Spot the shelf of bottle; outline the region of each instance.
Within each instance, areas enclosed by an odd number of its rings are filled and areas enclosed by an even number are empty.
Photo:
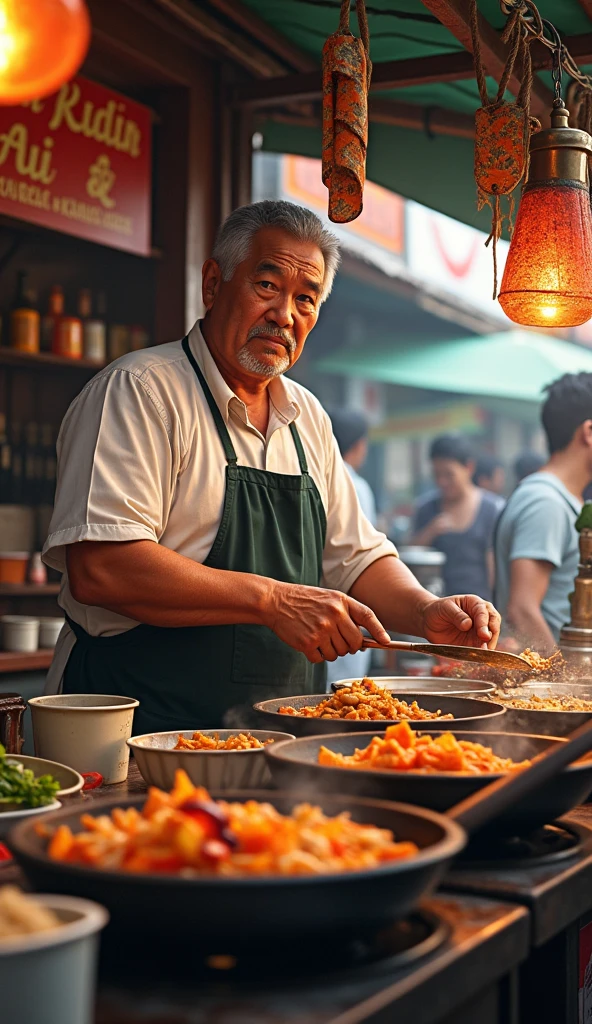
[[[30,597],[45,596],[58,596],[60,589],[60,583],[35,584],[31,583],[17,584],[0,583],[0,598]]]
[[[35,652],[27,653],[0,651],[0,674],[12,672],[33,671],[39,671],[49,668],[53,657],[54,649],[39,649]]]
[[[0,346],[0,364],[39,369],[45,366],[57,366],[73,370],[98,372],[103,366],[87,359],[71,359],[66,357],[43,352],[35,353],[24,352],[4,346]]]

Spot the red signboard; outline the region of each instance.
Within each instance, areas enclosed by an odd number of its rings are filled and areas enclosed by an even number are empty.
[[[151,118],[148,108],[87,79],[77,77],[51,96],[15,107],[0,107],[0,212],[50,228],[141,255],[150,253]]]

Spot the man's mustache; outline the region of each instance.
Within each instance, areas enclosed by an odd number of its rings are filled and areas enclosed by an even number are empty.
[[[296,343],[295,339],[291,333],[285,329],[268,325],[261,325],[250,329],[247,336],[247,342],[254,337],[268,336],[280,340],[286,347],[290,354],[296,349]]]

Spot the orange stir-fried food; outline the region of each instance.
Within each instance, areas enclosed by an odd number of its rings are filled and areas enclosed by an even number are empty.
[[[556,667],[559,667],[563,661],[563,656],[560,650],[555,651],[550,657],[546,658],[528,648],[521,652],[521,657],[526,659],[533,670],[546,672]]]
[[[427,735],[419,735],[405,722],[387,728],[384,738],[374,737],[366,748],[358,749],[351,755],[342,755],[323,746],[319,750],[318,763],[325,766],[369,770],[411,771],[424,773],[443,772],[461,772],[474,774],[507,772],[528,767],[531,762],[527,760],[519,762],[497,756],[491,749],[478,743],[457,739],[452,733],[446,732],[434,737]]]
[[[49,839],[48,854],[53,860],[124,872],[181,874],[185,877],[209,875],[237,877],[271,875],[287,876],[344,872],[370,869],[391,861],[411,857],[419,851],[413,842],[395,842],[392,832],[370,825],[355,823],[346,812],[332,818],[324,815],[320,808],[307,804],[296,805],[290,815],[283,815],[270,804],[250,800],[244,803],[213,801],[204,787],[195,787],[185,772],[176,771],[174,788],[169,794],[153,787],[141,812],[134,807],[114,809],[110,815],[81,815],[82,832],[73,833],[67,825],[59,825]],[[46,826],[40,825],[38,831],[46,834]]]
[[[374,721],[406,719],[410,720],[453,719],[451,714],[443,715],[440,710],[431,712],[421,708],[415,700],[410,704],[397,698],[370,679],[365,678],[355,682],[349,687],[338,690],[334,695],[314,706],[308,706],[298,709],[288,706],[279,707],[279,714],[293,715],[301,717]]]
[[[257,749],[274,742],[272,738],[263,743],[250,733],[241,733],[230,736],[221,741],[218,734],[208,735],[198,731],[194,733],[190,740],[179,734],[174,750],[223,750],[227,751]]]

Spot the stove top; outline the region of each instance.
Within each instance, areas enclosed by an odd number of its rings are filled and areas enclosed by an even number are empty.
[[[305,943],[285,944],[272,939],[268,946],[241,944],[240,926],[233,938],[233,953],[203,943],[208,929],[196,933],[195,942],[188,947],[185,935],[177,941],[169,935],[160,942],[153,934],[142,941],[139,937],[130,950],[128,934],[116,933],[107,936],[103,952],[103,974],[116,982],[120,980],[123,970],[127,982],[134,977],[142,983],[151,971],[165,971],[179,983],[206,984],[282,986],[305,978],[311,982],[321,979],[325,982],[340,983],[353,977],[364,979],[410,967],[442,946],[450,937],[451,927],[445,917],[426,906],[402,919],[374,932],[347,939],[337,935],[316,940],[312,933]]]
[[[581,829],[566,822],[559,822],[536,829],[524,835],[512,836],[500,836],[492,835],[478,836],[471,841],[456,861],[452,871],[470,869],[477,870],[503,870],[523,868],[527,869],[544,865],[555,865],[564,860],[573,858],[579,853],[585,835]]]
[[[522,904],[532,912],[533,945],[541,945],[578,919],[590,906],[592,899],[592,805],[587,804],[577,808],[557,821],[533,834],[500,843],[495,837],[489,844],[484,840],[467,849],[464,860],[458,860],[445,879],[442,888],[459,893],[472,893]],[[473,855],[475,849],[483,860]]]
[[[494,986],[528,956],[528,914],[524,908],[473,896],[438,893],[404,921],[372,937],[344,946],[338,936],[315,948],[314,935],[307,950],[291,950],[286,962],[286,950],[263,954],[260,950],[234,958],[217,949],[205,957],[196,946],[185,951],[185,963],[174,962],[177,952],[172,948],[163,960],[163,948],[154,950],[152,965],[143,960],[135,937],[119,950],[122,962],[117,970],[118,950],[111,949],[111,963],[102,962],[97,1024],[147,1024],[174,1020],[176,1024],[329,1024],[376,1024],[396,1019],[403,1024],[437,1024],[453,1013],[458,1024],[474,1024],[474,1016],[456,1015],[467,1000]],[[207,932],[207,921],[196,921],[196,938],[201,941]],[[236,928],[248,930],[248,922],[237,921]]]

